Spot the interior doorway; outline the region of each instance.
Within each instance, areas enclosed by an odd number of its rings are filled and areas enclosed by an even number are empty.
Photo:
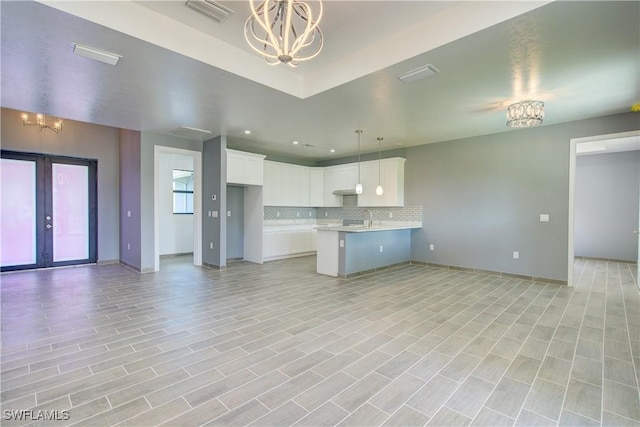
[[[193,151],[163,146],[155,146],[154,153],[154,247],[155,271],[160,270],[160,258],[161,254],[185,255],[189,253],[193,254],[193,265],[202,266],[202,196],[201,192],[202,172],[202,152]],[[179,172],[191,172],[192,184],[184,186],[185,192],[173,192],[175,171],[178,171],[178,181],[182,182],[189,179],[184,175]],[[174,199],[179,205],[177,214]],[[184,228],[188,223],[188,229]],[[190,198],[187,193],[191,194]]]
[[[628,152],[640,150],[640,131],[633,131],[623,133],[602,135],[583,138],[575,138],[570,141],[569,196],[568,285],[573,287],[573,267],[576,255],[576,181],[577,159],[580,152],[584,154],[607,153],[611,154]],[[633,203],[632,207],[626,206],[627,212],[631,217],[625,221],[625,226],[628,230],[616,230],[615,234],[625,236],[625,245],[635,245],[636,270],[640,273],[640,257],[638,253],[638,247],[640,240],[633,232],[640,229],[640,215],[636,219],[631,210],[637,208],[640,213],[640,195],[636,194]],[[612,236],[607,235],[598,237],[593,235],[591,240],[597,243],[591,244],[586,236],[579,236],[580,251],[588,253],[588,244],[595,245],[610,246],[616,244],[611,242],[602,242]],[[625,183],[640,186],[638,171],[629,173],[629,178],[637,182]],[[603,254],[620,253],[615,251],[600,249]],[[584,224],[579,224],[578,232],[585,233],[579,229],[584,228]],[[585,215],[581,215],[579,221],[585,220]],[[603,258],[616,258],[616,256],[603,256]],[[617,191],[621,189],[611,188],[610,191]],[[638,284],[638,278],[636,274],[636,284]]]
[[[227,263],[231,262],[244,260],[244,188],[240,186],[236,186],[228,185],[226,189],[227,203],[227,231],[226,236],[227,246],[226,250],[227,258]]]
[[[1,155],[2,167],[1,190],[2,194],[2,207],[0,264],[2,271],[7,271],[95,263],[97,259],[97,161],[93,160],[3,151]]]

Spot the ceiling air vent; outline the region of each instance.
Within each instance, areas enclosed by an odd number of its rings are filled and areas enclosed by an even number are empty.
[[[206,16],[219,23],[224,22],[234,11],[216,2],[209,0],[188,0],[184,5]]]
[[[190,127],[182,126],[169,131],[169,134],[183,138],[202,141],[207,136],[212,133],[209,131]]]
[[[439,73],[439,70],[434,67],[434,66],[429,64],[425,66],[415,69],[398,77],[402,81],[405,83],[410,83]]]

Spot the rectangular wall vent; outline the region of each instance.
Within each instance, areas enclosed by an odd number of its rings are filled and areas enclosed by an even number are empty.
[[[224,22],[234,11],[214,1],[208,0],[188,0],[184,5],[202,14],[219,23]]]
[[[209,131],[190,127],[182,126],[167,132],[172,135],[188,139],[196,140],[201,141],[207,136],[212,133]]]
[[[410,83],[439,73],[439,70],[434,67],[434,66],[429,64],[425,66],[415,69],[398,77],[402,81],[405,83]]]
[[[92,59],[112,65],[116,65],[122,57],[121,55],[99,49],[90,46],[84,45],[73,41],[73,53],[77,55]]]

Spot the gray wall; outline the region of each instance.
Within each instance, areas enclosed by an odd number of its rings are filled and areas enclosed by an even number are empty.
[[[154,270],[155,266],[154,247],[154,168],[155,146],[163,146],[201,152],[202,150],[202,141],[189,140],[169,135],[159,134],[148,132],[141,132],[141,161],[140,165],[141,187],[141,271],[145,272]]]
[[[567,281],[568,233],[569,157],[570,139],[574,138],[637,130],[639,126],[637,114],[623,114],[535,128],[514,130],[496,134],[407,148],[407,160],[405,166],[405,205],[423,205],[423,229],[412,233],[412,260]],[[542,212],[550,215],[550,223],[539,223],[539,216]],[[521,252],[519,261],[512,258],[513,250]],[[435,244],[435,251],[429,251],[429,244]]]
[[[204,264],[211,266],[222,268],[226,267],[226,196],[226,136],[220,136],[203,142],[203,154],[202,158],[203,164],[203,224],[202,241],[203,247],[202,260]],[[213,211],[219,212],[217,218],[211,217],[207,214]],[[216,195],[216,200],[212,201],[212,195]],[[213,249],[209,248],[212,242]]]
[[[382,159],[397,157],[406,158],[407,150],[403,148],[398,149],[394,149],[381,152],[379,156],[377,151],[372,153],[365,153],[360,155],[360,161],[364,162],[365,161],[378,160],[379,157]],[[358,162],[358,157],[356,154],[355,156],[345,157],[334,159],[325,160],[317,162],[317,167],[325,167],[349,163],[354,163]]]
[[[125,130],[120,130],[120,231],[119,235],[120,241],[120,261],[140,271],[141,267],[141,179],[140,172],[141,136],[139,131]]]
[[[35,127],[23,127],[21,120],[21,111],[1,108],[1,139],[2,149],[15,151],[56,155],[93,159],[97,159],[98,235],[98,245],[97,252],[98,262],[116,262],[120,258],[119,251],[119,129],[81,122],[65,120],[63,130],[58,134],[46,129],[40,131]]]
[[[631,232],[638,229],[638,215],[640,188],[640,150],[616,153],[587,155],[578,156],[576,160],[575,203],[575,255],[580,256],[632,261],[638,261],[638,238]]]
[[[340,232],[339,240],[344,240],[344,247],[339,248],[339,275],[343,276],[410,261],[411,257],[411,229],[403,230],[378,231],[370,232]],[[379,251],[381,245],[384,251]]]
[[[232,214],[227,217],[227,249],[226,258],[231,259],[244,258],[244,188],[237,186],[227,186],[227,203],[226,210]]]

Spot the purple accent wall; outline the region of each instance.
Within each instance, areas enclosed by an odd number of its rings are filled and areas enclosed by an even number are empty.
[[[120,243],[120,262],[141,271],[142,267],[141,262],[141,135],[140,131],[120,130],[120,233],[119,237]]]

